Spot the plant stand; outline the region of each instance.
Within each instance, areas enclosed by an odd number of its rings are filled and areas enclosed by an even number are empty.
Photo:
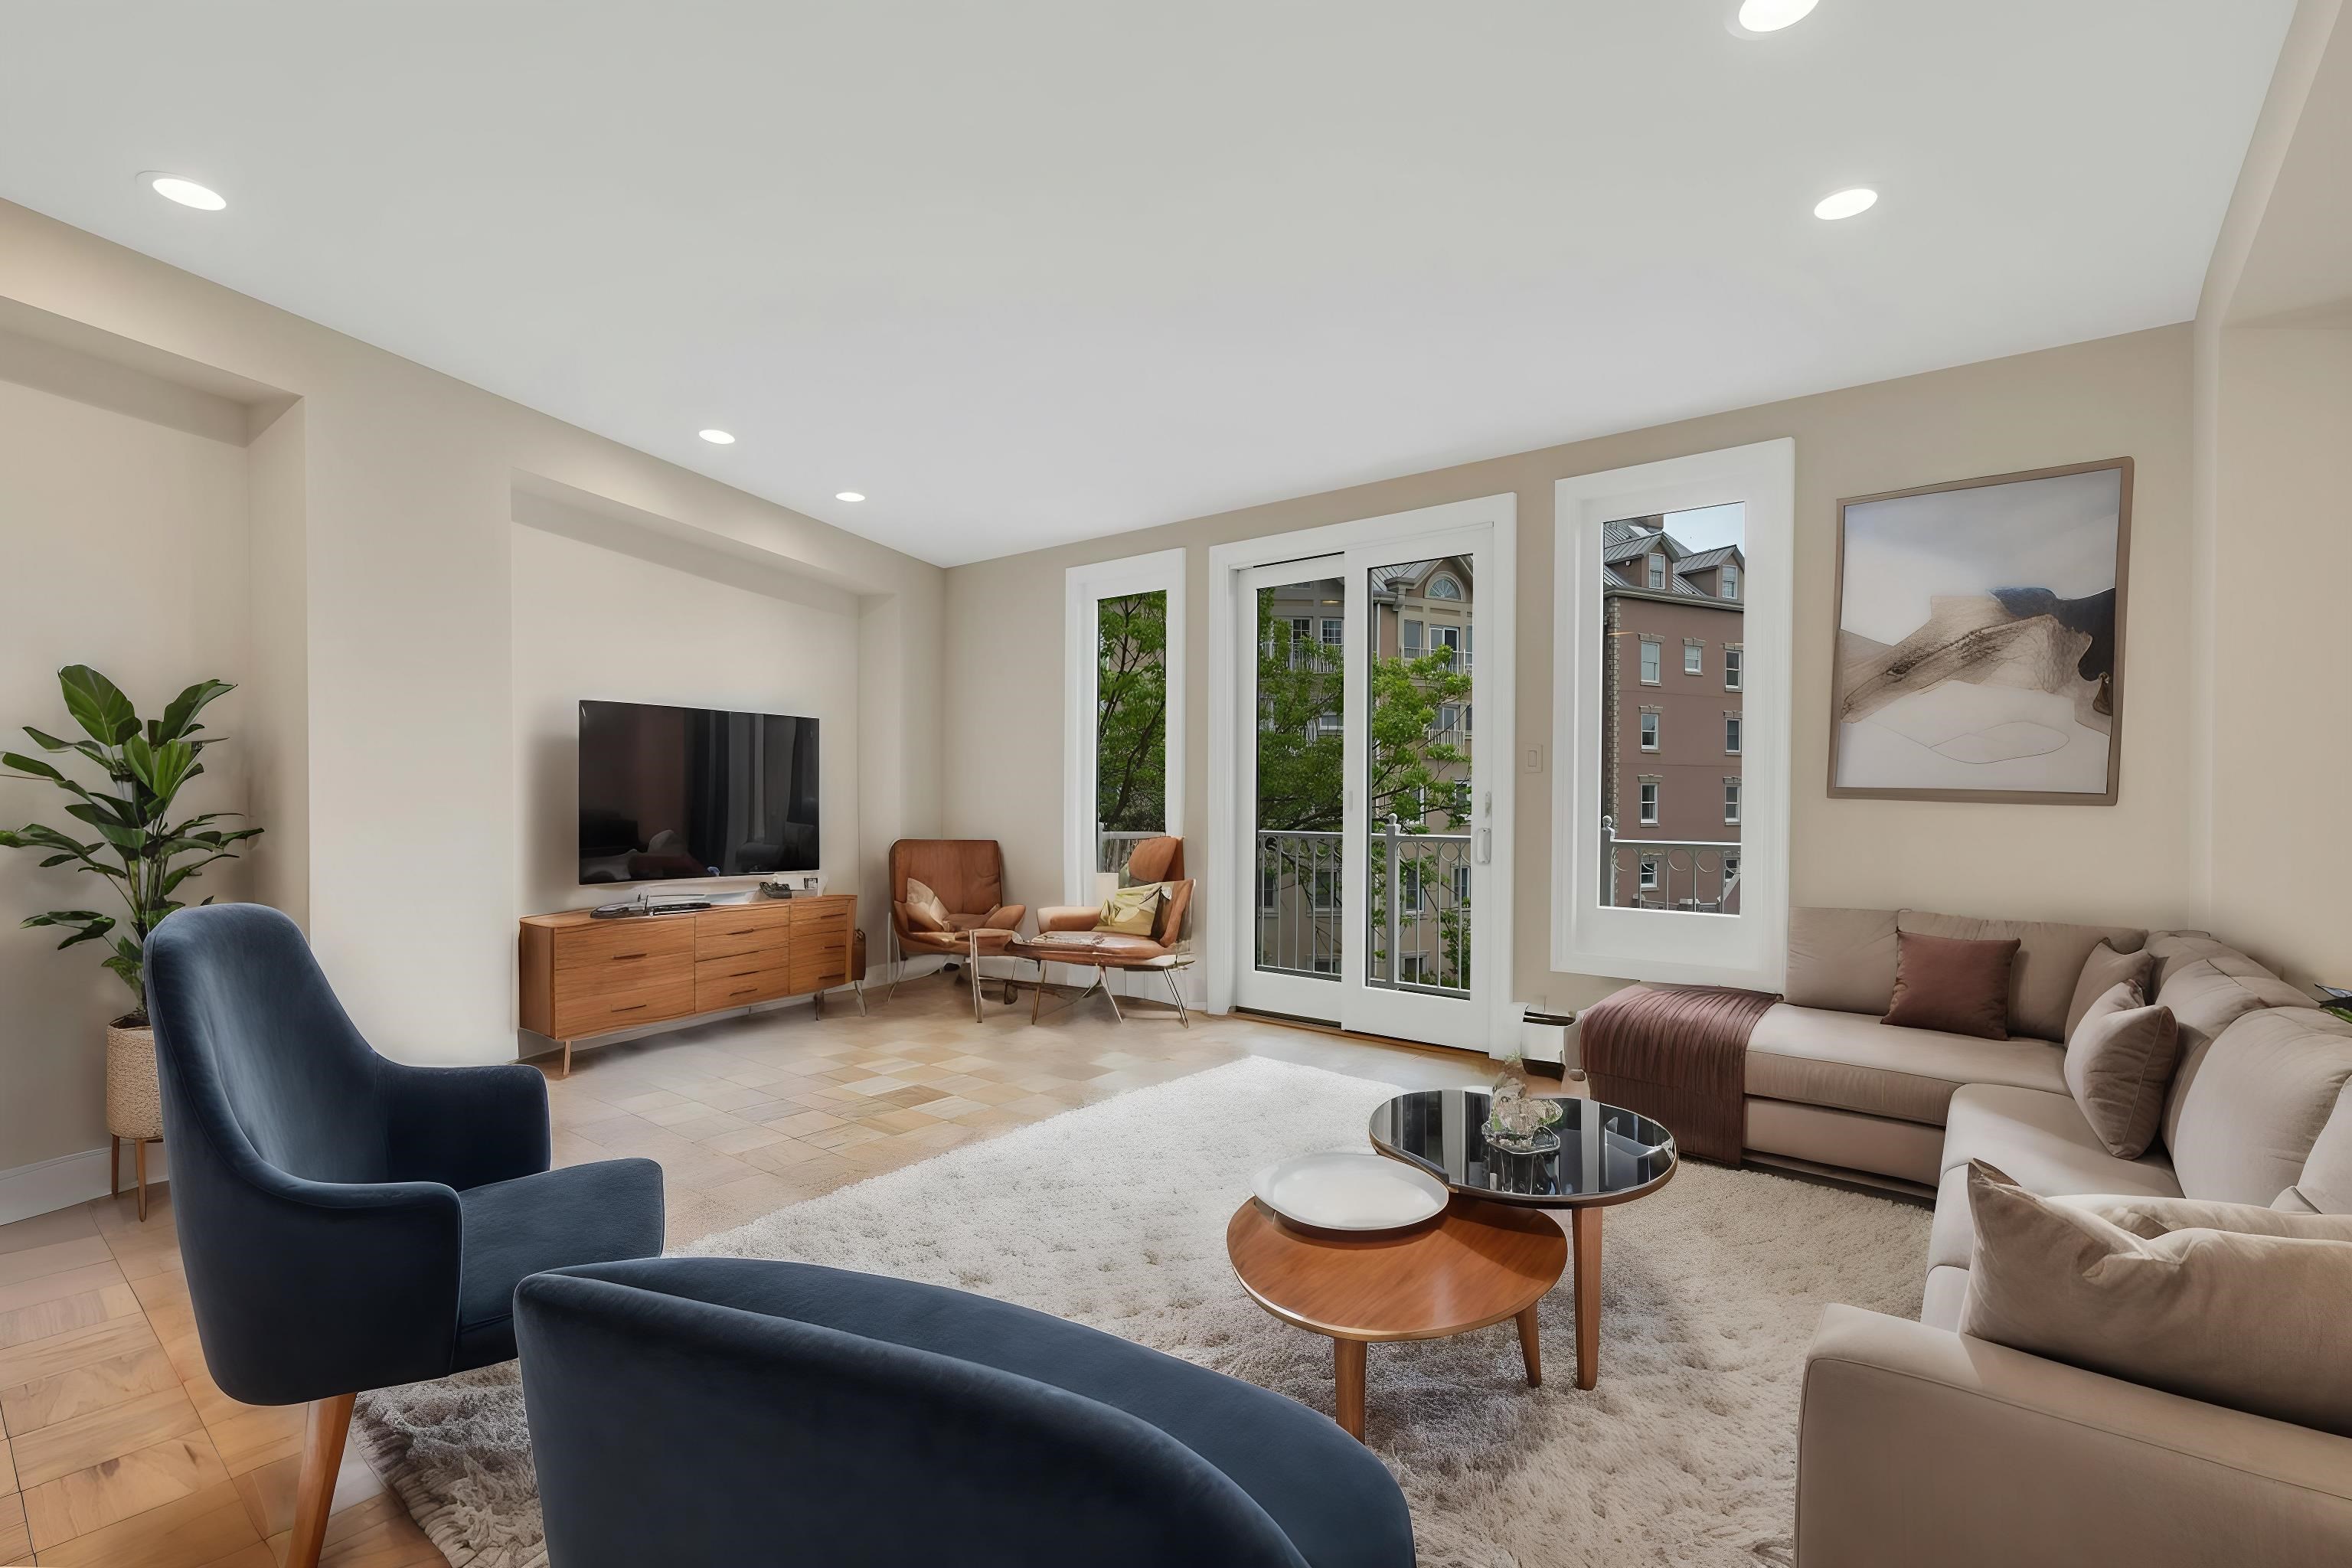
[[[109,1026],[107,1032],[107,1118],[110,1137],[110,1195],[121,1193],[121,1149],[126,1139],[133,1142],[138,1217],[143,1223],[148,1216],[147,1144],[163,1141],[163,1131],[152,1029],[146,1026],[127,1026],[119,1022]]]

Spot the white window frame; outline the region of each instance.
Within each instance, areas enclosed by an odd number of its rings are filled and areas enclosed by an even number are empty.
[[[1637,684],[1654,687],[1662,684],[1663,668],[1663,641],[1657,637],[1637,634]],[[1657,673],[1644,673],[1654,668]]]
[[[1421,658],[1424,651],[1424,623],[1421,618],[1401,617],[1400,651],[1402,656],[1410,658]]]
[[[1738,776],[1725,776],[1724,781],[1724,821],[1727,826],[1737,826],[1740,824],[1743,801],[1742,779]]]
[[[1554,505],[1553,856],[1550,966],[1556,973],[1780,990],[1786,968],[1791,697],[1790,683],[1793,582],[1794,441],[1784,438],[1558,480]],[[1759,651],[1758,666],[1742,671],[1742,913],[1735,918],[1693,910],[1640,910],[1601,902],[1601,682],[1604,677],[1602,530],[1611,521],[1736,502],[1745,505],[1746,563],[1759,574],[1742,583],[1742,646]]]
[[[1637,891],[1656,891],[1660,886],[1662,857],[1654,854],[1647,854],[1640,856],[1637,864]]]
[[[1684,641],[1683,672],[1687,676],[1704,676],[1704,639],[1686,637]]]
[[[1744,734],[1744,712],[1725,712],[1725,754],[1736,756],[1743,754]]]
[[[1643,752],[1654,753],[1661,750],[1662,730],[1662,711],[1655,708],[1643,708],[1639,712],[1639,748]]]
[[[1168,595],[1165,832],[1183,832],[1184,589],[1186,551],[1176,549],[1069,567],[1066,574],[1065,901],[1071,904],[1093,904],[1098,831],[1096,817],[1096,716],[1100,603],[1105,598],[1162,591]]]
[[[1738,601],[1742,581],[1742,574],[1738,565],[1726,561],[1717,573],[1718,597],[1730,601]]]
[[[1671,580],[1671,570],[1664,553],[1654,552],[1646,557],[1644,584],[1648,591],[1658,592],[1667,590]]]
[[[1725,679],[1724,690],[1739,691],[1743,689],[1744,672],[1744,643],[1726,644],[1724,663]]]
[[[1656,777],[1643,777],[1637,780],[1637,825],[1646,826],[1659,826],[1662,815],[1663,779]]]

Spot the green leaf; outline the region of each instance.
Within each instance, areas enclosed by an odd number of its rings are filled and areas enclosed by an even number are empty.
[[[87,665],[70,665],[58,672],[68,711],[94,740],[106,746],[118,745],[138,731],[138,719],[130,699],[110,680]]]
[[[68,782],[63,774],[48,763],[11,752],[0,753],[0,765],[25,774],[47,780],[63,785]]]
[[[199,771],[194,748],[184,740],[168,740],[159,746],[151,746],[143,736],[134,734],[124,743],[124,756],[137,778],[155,798],[155,809],[149,815],[159,815],[192,774]]]
[[[142,830],[103,822],[93,822],[102,838],[117,848],[131,855],[142,855],[148,852],[151,840],[149,834]]]
[[[97,854],[98,846],[84,844],[44,825],[32,824],[17,831],[0,830],[0,847],[39,847],[68,851],[88,857]]]
[[[67,814],[102,830],[109,826],[133,828],[138,826],[139,816],[135,810],[126,809],[118,805],[100,805],[94,803],[79,803],[66,806]]]
[[[198,727],[192,723],[197,713],[221,696],[235,689],[233,684],[214,679],[207,679],[190,686],[170,702],[153,732],[154,740],[166,742],[179,739]]]

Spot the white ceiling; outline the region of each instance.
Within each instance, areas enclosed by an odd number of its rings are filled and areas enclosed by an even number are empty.
[[[515,399],[937,563],[960,563],[1673,418],[2187,319],[2275,58],[2293,0],[1823,0],[1809,21],[1761,40],[1729,33],[1730,0],[995,0],[991,4],[320,4],[12,3],[0,43],[0,195]],[[213,184],[231,205],[213,216],[168,205],[132,182],[146,168]],[[1840,225],[1809,216],[1818,196],[1864,182],[1885,193],[1874,211]],[[696,438],[706,425],[741,437],[723,449]]]

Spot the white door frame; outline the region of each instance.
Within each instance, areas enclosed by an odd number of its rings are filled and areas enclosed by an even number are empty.
[[[1208,861],[1213,875],[1202,883],[1210,915],[1204,932],[1209,1009],[1223,1013],[1233,1006],[1240,943],[1253,929],[1255,893],[1251,839],[1237,791],[1239,717],[1245,710],[1236,640],[1241,624],[1241,575],[1250,568],[1357,549],[1449,529],[1487,526],[1489,561],[1477,586],[1478,628],[1486,660],[1479,668],[1478,723],[1494,761],[1477,783],[1487,805],[1473,827],[1493,833],[1491,857],[1477,867],[1482,883],[1473,949],[1474,994],[1488,998],[1487,1047],[1517,1039],[1518,1021],[1513,1004],[1514,808],[1516,780],[1516,494],[1507,492],[1215,546],[1209,551]],[[1353,627],[1361,594],[1351,583],[1348,608]],[[1362,948],[1357,934],[1349,951]]]

